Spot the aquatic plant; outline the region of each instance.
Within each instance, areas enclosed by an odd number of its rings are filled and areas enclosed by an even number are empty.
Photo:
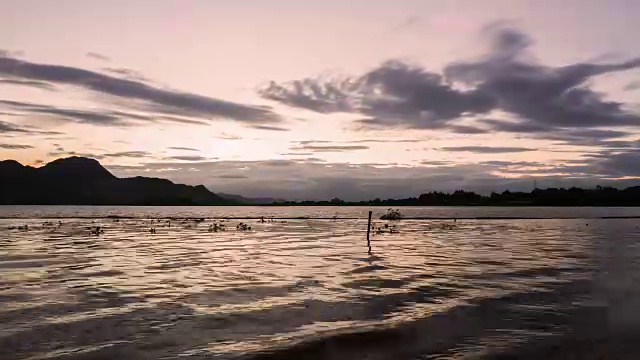
[[[236,226],[236,228],[237,230],[242,231],[246,231],[251,230],[251,226],[248,225],[248,224],[241,222]]]
[[[390,209],[392,208],[388,209],[386,214],[384,214],[379,218],[382,220],[401,220],[403,217],[399,210],[400,209]]]

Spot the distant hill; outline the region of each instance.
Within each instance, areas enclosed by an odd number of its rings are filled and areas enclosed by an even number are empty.
[[[166,179],[142,177],[118,178],[105,169],[99,162],[93,159],[78,157],[71,157],[53,161],[39,168],[25,166],[14,160],[0,161],[0,204],[43,205],[232,205],[238,202],[214,194],[202,185],[194,186],[176,184]]]
[[[268,198],[249,198],[239,195],[230,194],[222,193],[217,193],[217,195],[223,198],[234,201],[240,204],[245,205],[261,205],[277,203],[287,201],[282,199]]]

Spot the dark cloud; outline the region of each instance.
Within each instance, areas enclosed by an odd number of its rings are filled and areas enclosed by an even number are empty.
[[[206,125],[210,125],[210,123],[205,121],[185,118],[177,117],[173,116],[157,115],[150,115],[152,116],[147,116],[147,120],[152,120],[163,121],[171,123],[176,123],[190,125],[198,125],[202,126]]]
[[[8,122],[0,121],[0,134],[5,135],[5,134],[9,135],[14,134],[24,135],[28,134],[37,135],[60,135],[63,133],[52,131],[48,131],[32,127],[26,126],[22,126],[18,125]]]
[[[275,131],[289,131],[289,129],[281,127],[265,125],[254,125],[250,127],[258,130]]]
[[[174,150],[190,151],[194,151],[195,152],[199,151],[198,149],[186,147],[169,147],[169,149]]]
[[[362,150],[366,150],[370,148],[368,146],[360,145],[302,145],[290,147],[290,150],[297,151],[308,151],[316,153],[325,152],[340,152]]]
[[[4,79],[0,79],[0,85],[9,85],[24,86],[53,91],[55,90],[55,86],[49,83],[40,81],[26,80],[6,78]]]
[[[69,109],[45,105],[34,104],[15,101],[4,100],[0,100],[0,106],[4,106],[24,111],[30,114],[35,114],[52,115],[59,119],[70,121],[88,123],[96,125],[127,125],[127,122],[118,116],[111,114],[92,111]]]
[[[0,144],[0,148],[4,149],[15,150],[27,149],[31,149],[34,147],[30,145],[11,144]]]
[[[523,161],[501,161],[495,160],[497,161],[485,161],[481,162],[481,164],[490,166],[503,167],[538,167],[545,166],[547,165],[539,162]]]
[[[598,155],[593,156],[588,160],[590,172],[593,172],[603,176],[612,177],[640,177],[640,151],[624,151],[610,154],[606,152]]]
[[[472,86],[479,91],[490,96],[496,100],[497,108],[515,116],[519,122],[526,125],[530,123],[540,126],[578,128],[604,126],[640,126],[640,116],[625,111],[621,103],[603,100],[603,95],[590,89],[587,83],[590,79],[596,76],[640,67],[640,58],[617,63],[603,64],[579,63],[557,67],[544,66],[529,60],[527,51],[533,41],[526,35],[510,28],[498,27],[487,30],[492,34],[493,44],[492,51],[484,58],[476,61],[460,62],[448,65],[445,70],[445,75],[450,81],[462,83],[466,86]]]
[[[389,61],[361,76],[338,80],[308,79],[281,84],[273,82],[258,91],[262,97],[296,107],[323,113],[348,112],[368,115],[367,119],[358,120],[359,124],[369,127],[436,129],[465,134],[501,131],[506,132],[551,134],[558,130],[567,132],[572,129],[640,126],[640,116],[625,109],[622,103],[606,100],[604,95],[589,88],[590,80],[597,76],[640,67],[640,58],[607,64],[579,63],[553,67],[537,63],[529,53],[533,40],[526,34],[499,24],[488,26],[484,33],[490,41],[490,52],[478,60],[456,62],[447,65],[442,75],[401,61]],[[502,111],[510,116],[510,120],[481,119],[493,111]],[[481,126],[458,123],[462,119],[478,119],[474,122]]]
[[[152,157],[153,155],[154,154],[144,151],[125,151],[121,152],[117,152],[101,154],[100,157],[103,158],[141,158]]]
[[[0,121],[0,133],[27,133],[30,131],[29,130],[14,124],[2,121]]]
[[[335,83],[329,83],[311,79],[307,79],[282,85],[272,83],[259,91],[263,97],[297,107],[301,107],[325,113],[342,111],[358,112],[372,117],[368,119],[360,120],[361,124],[377,126],[408,127],[428,129],[437,129],[447,127],[451,121],[460,117],[464,114],[483,114],[495,108],[494,99],[476,90],[460,91],[449,86],[442,75],[398,61],[388,61],[376,69],[357,78]]]
[[[108,62],[112,60],[108,57],[99,53],[95,52],[87,52],[86,55],[87,57],[99,60]]]
[[[253,124],[276,123],[281,121],[280,117],[269,109],[264,107],[244,105],[195,94],[159,88],[137,81],[119,78],[88,70],[73,67],[33,63],[10,57],[0,57],[0,75],[23,79],[75,86],[117,98],[124,103],[136,107],[144,106],[148,110],[163,113],[186,115],[210,119],[223,118]]]
[[[458,146],[454,147],[443,147],[438,150],[453,152],[469,152],[481,154],[491,154],[514,153],[536,151],[537,149],[528,148],[522,147],[502,147],[480,146]]]
[[[26,116],[36,114],[49,116],[56,120],[60,120],[94,125],[111,126],[131,126],[154,122],[168,122],[195,125],[208,125],[208,123],[201,121],[181,118],[172,116],[168,116],[127,112],[116,110],[101,110],[97,109],[87,110],[74,109],[38,104],[7,100],[0,100],[0,107],[5,107],[24,112]]]
[[[325,140],[300,140],[302,141],[297,141],[298,144],[303,145],[322,144],[326,144],[333,143],[333,141]]]
[[[211,158],[207,158],[202,156],[190,156],[184,155],[186,156],[173,156],[167,157],[164,159],[169,160],[189,161],[204,161],[211,160]]]
[[[424,160],[426,161],[421,161],[420,164],[428,166],[444,166],[453,165],[454,163],[450,161],[432,160]]]
[[[124,68],[105,68],[104,71],[117,75],[126,79],[131,80],[146,82],[150,82],[150,79],[146,78],[142,74],[135,70]]]

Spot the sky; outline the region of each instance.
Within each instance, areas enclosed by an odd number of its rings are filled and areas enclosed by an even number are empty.
[[[192,0],[82,1],[0,0],[0,159],[13,159],[35,167],[64,156],[94,157],[118,177],[147,176],[167,178],[177,183],[203,184],[215,192],[288,199],[360,199],[416,196],[424,192],[463,189],[476,191],[531,190],[535,178],[538,187],[609,185],[623,187],[640,184],[640,41],[640,2],[633,0],[459,0],[340,1],[336,0],[250,0],[222,1]]]

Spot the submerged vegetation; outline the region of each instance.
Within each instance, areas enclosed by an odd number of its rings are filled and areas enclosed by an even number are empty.
[[[379,218],[382,220],[401,220],[403,217],[399,209],[388,209],[386,214],[384,214]]]

